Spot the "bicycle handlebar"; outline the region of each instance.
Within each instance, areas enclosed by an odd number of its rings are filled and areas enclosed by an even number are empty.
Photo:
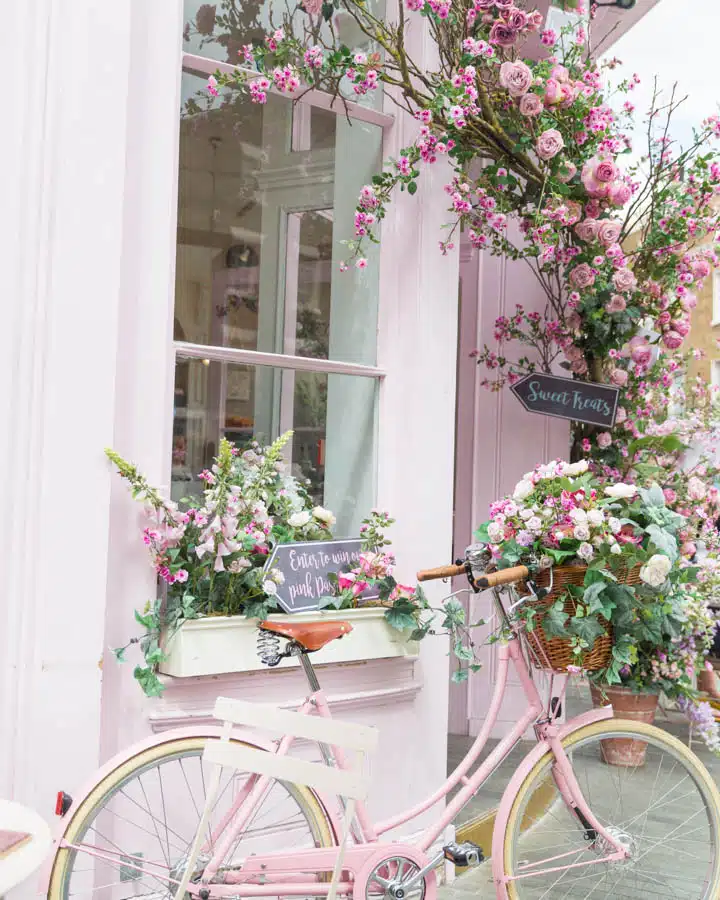
[[[462,575],[466,573],[466,564],[459,565],[451,565],[421,571],[417,572],[417,580],[420,582],[438,579],[442,579]]]
[[[529,569],[525,566],[518,566],[501,570],[476,578],[475,583],[482,588],[488,588],[517,582],[529,578]],[[468,571],[466,563],[459,565],[452,565],[419,571],[416,575],[418,582],[455,577],[464,574]]]

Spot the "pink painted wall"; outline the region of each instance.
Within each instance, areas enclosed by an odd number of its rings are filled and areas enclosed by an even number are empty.
[[[468,356],[472,350],[485,344],[494,345],[493,330],[495,319],[501,315],[512,315],[516,302],[528,309],[544,309],[544,297],[525,264],[482,254],[463,244],[461,250],[461,297],[458,366],[457,449],[454,554],[459,557],[472,539],[472,530],[487,517],[489,503],[511,490],[522,475],[536,464],[568,453],[569,427],[562,421],[527,413],[507,388],[495,394],[480,386],[487,371]],[[450,687],[449,732],[477,734],[487,711],[494,678],[495,655],[494,647],[483,648],[481,655],[485,668],[463,685]],[[497,736],[504,732],[508,723],[513,722],[525,699],[513,679],[496,731]],[[491,596],[488,592],[465,600],[471,621],[491,617]],[[476,631],[478,643],[489,635],[491,629],[483,628]]]

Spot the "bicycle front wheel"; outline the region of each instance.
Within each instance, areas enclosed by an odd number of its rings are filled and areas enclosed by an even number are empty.
[[[628,900],[670,898],[689,900],[714,900],[720,896],[720,794],[703,764],[683,743],[660,729],[641,723],[617,719],[598,722],[573,732],[563,742],[583,795],[596,818],[631,854],[627,861],[612,863],[601,862],[608,852],[602,840],[588,839],[578,818],[561,797],[553,777],[554,755],[547,753],[525,779],[515,799],[505,832],[504,863],[509,897],[513,900],[583,900]],[[605,743],[615,740],[640,742],[633,745],[625,743],[625,765],[612,765],[606,761],[620,745]]]
[[[72,848],[61,848],[55,856],[48,894],[49,900],[70,900],[81,895],[90,898],[165,900],[174,896],[203,810],[212,766],[201,758],[209,735],[168,741],[135,755],[109,774],[83,801],[68,827],[65,838]],[[333,845],[333,832],[324,809],[314,794],[305,787],[272,780],[263,798],[225,854],[218,880],[252,854]],[[197,879],[209,857],[230,829],[234,811],[253,783],[254,775],[225,768],[209,822],[206,845],[191,877]]]

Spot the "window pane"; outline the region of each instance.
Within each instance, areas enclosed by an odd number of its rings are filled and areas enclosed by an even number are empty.
[[[344,375],[303,372],[198,360],[178,360],[176,371],[172,466],[172,497],[178,499],[202,492],[198,474],[211,463],[223,435],[239,445],[255,438],[264,443],[291,429],[294,433],[286,453],[294,475],[305,480],[315,503],[331,508],[338,520],[334,531],[339,536],[353,536],[374,503],[375,441],[378,379]]]
[[[280,0],[220,0],[214,4],[199,0],[184,0],[183,50],[187,53],[237,65],[242,63],[241,49],[247,44],[262,45],[267,32],[272,30],[269,13],[272,7],[274,22],[280,23],[284,14],[292,14],[294,35],[304,40],[304,26],[309,19],[299,4],[288,5]],[[353,18],[343,9],[336,11],[333,21],[336,44],[367,52],[381,50],[377,45],[372,46],[367,37],[358,27]],[[351,100],[367,107],[378,109],[382,108],[382,86],[364,95],[356,95],[348,84],[343,93]],[[369,0],[369,10],[380,19],[384,18],[386,0]],[[321,30],[322,41],[328,46],[333,42],[329,27],[326,23]]]
[[[380,163],[382,136],[380,127],[317,111],[270,94],[266,105],[253,104],[238,95],[226,95],[212,102],[204,89],[206,79],[185,73],[183,77],[176,284],[175,339],[205,344],[325,357],[367,364],[375,363],[379,265],[374,251],[367,269],[341,272],[339,263],[347,255],[343,241],[353,238],[354,210],[361,187],[369,182]],[[306,338],[311,317],[318,317],[323,339]]]

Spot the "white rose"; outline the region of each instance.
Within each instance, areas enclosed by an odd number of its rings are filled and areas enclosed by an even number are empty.
[[[302,511],[294,513],[288,517],[288,526],[295,528],[306,526],[311,519],[311,514],[307,511]]]
[[[594,550],[591,544],[586,542],[581,544],[577,551],[577,556],[586,561],[590,561],[594,556]]]
[[[584,524],[588,521],[588,517],[586,512],[582,509],[578,508],[575,508],[570,511],[569,515],[572,521],[578,524]]]
[[[528,497],[534,491],[534,486],[532,482],[526,479],[524,479],[516,484],[513,494],[513,498],[516,500],[522,500]]]
[[[277,585],[274,581],[267,580],[262,583],[262,589],[265,594],[269,596],[275,596],[278,590]]]
[[[503,526],[495,522],[490,522],[487,529],[489,538],[492,543],[497,543],[505,539],[505,533]]]
[[[621,531],[622,525],[621,521],[615,517],[611,517],[608,521],[609,529],[615,534]]]
[[[638,490],[636,486],[622,483],[617,483],[604,489],[605,494],[613,498],[630,498],[636,495]]]
[[[331,527],[335,524],[336,518],[332,512],[320,506],[316,506],[312,511],[312,514],[315,518]]]
[[[604,515],[602,510],[597,509],[593,509],[588,512],[587,517],[588,522],[593,526],[599,526],[603,524],[604,519]]]
[[[669,558],[662,554],[655,554],[641,567],[639,575],[644,582],[654,587],[659,587],[664,583],[671,568],[672,564]]]
[[[553,509],[549,508],[545,508],[542,513],[543,517],[548,518],[550,518],[554,513]]]
[[[597,548],[601,547],[604,542],[604,540],[600,535],[596,536],[592,539],[593,546]]]
[[[573,476],[584,474],[588,469],[588,464],[587,460],[581,460],[573,464],[568,463],[564,464],[563,475]]]
[[[520,513],[520,516],[523,520],[527,520],[533,517],[534,514],[532,510],[528,508],[523,508]]]
[[[620,554],[622,553],[622,549],[620,545],[618,543],[614,543],[611,547],[610,553],[615,554],[615,555]]]
[[[573,531],[573,535],[575,539],[582,541],[587,541],[590,536],[590,531],[589,527],[585,524],[579,524],[574,527]]]
[[[518,513],[518,508],[516,504],[511,501],[505,502],[504,511],[504,515],[512,517]]]
[[[543,525],[542,519],[536,516],[534,516],[528,520],[526,524],[528,529],[534,532],[538,532],[542,531]]]

